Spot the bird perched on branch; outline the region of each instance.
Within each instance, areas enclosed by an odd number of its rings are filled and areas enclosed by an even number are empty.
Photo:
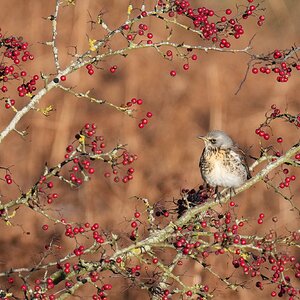
[[[205,136],[197,136],[204,141],[205,147],[200,158],[199,166],[203,179],[208,185],[216,188],[216,193],[218,187],[224,187],[234,191],[234,189],[239,187],[251,177],[244,153],[224,131],[215,130],[210,132]]]

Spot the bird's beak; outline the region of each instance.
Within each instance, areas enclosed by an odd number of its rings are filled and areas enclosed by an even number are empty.
[[[207,138],[204,136],[197,136],[198,139],[202,139],[203,141],[207,141]]]

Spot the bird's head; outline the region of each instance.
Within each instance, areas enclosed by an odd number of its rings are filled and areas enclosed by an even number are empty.
[[[198,138],[203,140],[205,144],[205,147],[211,149],[226,149],[231,148],[234,144],[232,140],[225,132],[219,130],[215,130],[210,132],[205,136],[198,136]]]

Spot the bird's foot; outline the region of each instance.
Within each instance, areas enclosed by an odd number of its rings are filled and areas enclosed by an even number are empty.
[[[230,200],[234,195],[235,197],[236,193],[235,188],[231,187],[229,189],[230,196]]]
[[[220,202],[221,196],[221,194],[218,190],[218,186],[216,186],[215,191],[214,197],[216,202]]]

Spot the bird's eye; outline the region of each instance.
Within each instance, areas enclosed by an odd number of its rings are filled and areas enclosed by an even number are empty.
[[[216,144],[216,139],[212,139],[210,140],[212,144]]]

